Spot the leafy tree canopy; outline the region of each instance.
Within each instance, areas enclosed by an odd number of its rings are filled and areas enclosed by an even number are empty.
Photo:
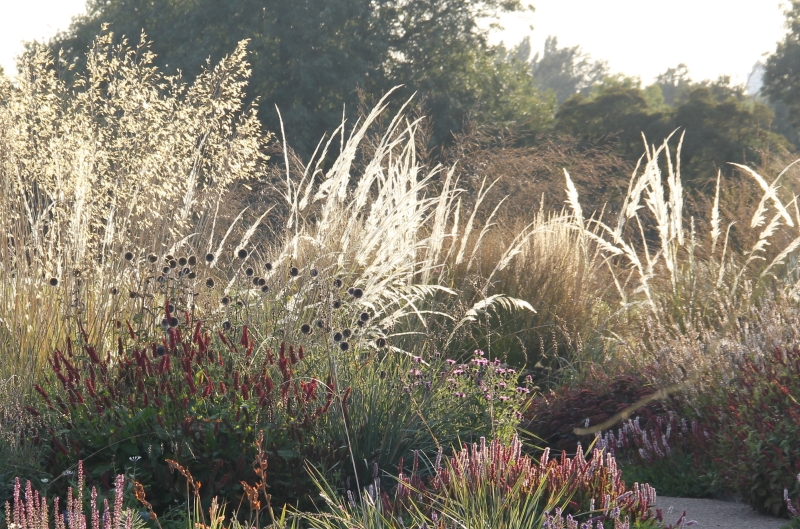
[[[678,76],[677,82],[664,74],[655,84],[643,89],[638,85],[638,80],[624,77],[610,78],[592,88],[587,96],[579,94],[569,99],[560,107],[556,116],[556,131],[570,135],[587,144],[605,140],[625,157],[634,161],[644,151],[642,132],[650,143],[657,143],[677,129],[686,130],[682,152],[682,172],[688,184],[697,188],[714,179],[718,169],[731,173],[727,162],[745,163],[756,161],[766,152],[784,152],[791,147],[785,137],[772,131],[773,113],[767,106],[745,96],[742,87],[731,86],[729,78],[722,78],[715,82],[693,83]],[[663,84],[675,106],[666,106]],[[668,93],[670,87],[677,91]]]
[[[280,126],[274,105],[280,108],[290,144],[307,155],[326,132],[331,133],[341,123],[343,107],[351,114],[359,105],[357,89],[379,96],[398,84],[405,85],[403,95],[419,94],[437,125],[435,141],[443,141],[470,113],[479,118],[504,119],[521,116],[535,129],[544,127],[553,110],[537,97],[535,87],[526,80],[526,73],[510,64],[502,64],[500,50],[489,47],[481,21],[495,17],[500,12],[526,9],[519,0],[294,0],[104,0],[88,0],[88,11],[48,45],[55,51],[63,48],[68,58],[81,62],[93,39],[107,22],[114,33],[136,40],[143,30],[149,37],[159,65],[169,71],[179,69],[187,76],[195,76],[209,57],[212,63],[235,48],[237,41],[248,39],[252,71],[249,94],[260,98],[260,117],[271,130],[278,131]]]
[[[790,8],[786,12],[786,26],[789,31],[784,38],[778,45],[776,51],[766,59],[764,71],[762,92],[775,104],[783,104],[787,107],[790,121],[795,128],[800,128],[800,0],[793,0]]]

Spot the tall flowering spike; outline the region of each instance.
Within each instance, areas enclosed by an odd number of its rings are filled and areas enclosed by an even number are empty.
[[[91,509],[91,529],[100,529],[100,518],[98,509],[97,504],[97,492],[95,487],[92,487],[91,496],[91,501],[90,505]]]
[[[115,498],[112,529],[122,529],[122,509],[124,490],[124,482],[125,480],[124,475],[118,475],[115,480]]]

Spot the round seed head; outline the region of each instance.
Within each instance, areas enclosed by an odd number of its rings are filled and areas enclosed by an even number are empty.
[[[258,286],[260,278],[256,277],[255,277],[252,279],[253,285]]]
[[[118,289],[115,287],[111,287],[110,291],[111,295],[117,295],[118,293]]]
[[[190,271],[187,275],[188,278],[191,279],[195,279],[196,277],[196,273],[194,271]]]
[[[348,342],[344,341],[340,343],[339,342],[339,346],[342,351],[346,351],[349,349],[349,345]]]
[[[340,342],[343,338],[342,333],[338,332],[337,332],[333,334],[333,338],[334,342]]]
[[[351,287],[349,289],[348,287],[347,293],[352,296],[353,295],[354,289],[355,288]]]
[[[175,260],[175,257],[170,254],[166,255],[168,256],[165,256],[165,261],[169,262],[170,261]]]
[[[161,327],[165,329],[169,327],[169,320],[168,320],[165,318],[164,317],[161,321]]]
[[[339,309],[341,306],[341,301],[339,300],[334,300],[332,304],[333,308],[335,309]]]
[[[148,262],[152,264],[153,263],[157,262],[158,259],[156,255],[152,254],[149,254],[147,258]]]
[[[299,270],[298,268],[293,266],[294,267],[290,267],[289,271],[289,275],[293,277],[294,277],[298,276],[299,272]]]
[[[214,254],[210,253],[207,253],[205,256],[205,260],[208,264],[209,263],[213,262],[215,258]]]
[[[205,283],[208,288],[213,288],[215,283],[213,278],[209,278],[211,277],[207,278]]]
[[[57,286],[59,283],[58,279],[54,277],[52,277],[51,279],[50,277],[49,284],[52,286]]]
[[[129,291],[129,296],[132,300],[133,299],[138,297],[138,293],[133,291]]]
[[[258,278],[258,285],[261,286],[265,286],[266,284],[266,279],[264,278]]]
[[[167,274],[171,271],[171,268],[168,266],[166,266],[162,268],[162,273]]]
[[[169,325],[172,328],[174,328],[178,326],[179,325],[179,321],[178,318],[173,316],[173,317],[170,318]]]
[[[385,347],[387,343],[385,338],[381,337],[377,339],[376,342],[377,347],[382,348],[384,348]]]
[[[178,264],[177,260],[173,259],[171,259],[168,264],[169,264],[169,267],[174,269],[175,268],[179,265]]]
[[[191,271],[192,270],[188,267],[184,267],[181,272],[183,276],[184,275],[188,275]]]
[[[310,272],[311,277],[317,277],[319,273],[317,269],[311,269]]]
[[[337,278],[338,279],[334,279],[333,284],[334,287],[337,288],[341,288],[342,286],[342,282],[341,280]]]
[[[227,321],[223,322],[222,326],[224,330],[230,330],[231,326],[231,325],[230,321],[225,320]]]
[[[268,262],[266,263],[265,264],[265,268],[267,271],[271,271],[273,267],[272,263]]]
[[[237,257],[240,259],[244,259],[248,256],[248,252],[246,249],[242,248],[237,251]]]
[[[230,303],[230,299],[228,296],[224,296],[221,301],[221,303],[225,306],[226,306]]]
[[[352,334],[352,332],[351,330],[346,328],[342,332],[342,334],[345,339],[349,338]]]
[[[189,256],[187,260],[189,265],[191,266],[195,266],[197,262],[197,260],[196,256],[192,255],[190,256]]]
[[[245,273],[248,277],[252,277],[254,274],[254,269],[250,267],[249,267],[245,270]]]
[[[361,298],[363,295],[363,290],[359,288],[355,288],[353,291],[353,296],[357,299]]]
[[[166,348],[162,345],[158,345],[156,348],[156,352],[158,357],[164,356],[166,353]]]
[[[361,328],[365,326],[365,322],[361,320],[357,320],[357,322],[356,323],[359,328]]]
[[[242,307],[244,306],[244,302],[241,300],[237,300],[236,304],[237,304],[238,307]]]
[[[182,267],[186,266],[188,263],[188,259],[185,257],[182,257],[178,258],[178,264]]]
[[[311,333],[311,326],[308,324],[304,324],[302,325],[301,326],[301,332],[306,335]]]
[[[321,329],[324,327],[325,323],[322,319],[318,319],[316,323],[316,326]]]
[[[124,258],[126,261],[130,261],[132,260],[134,256],[132,252],[128,251],[124,253]]]
[[[362,312],[360,316],[360,321],[365,322],[366,322],[370,319],[370,315],[366,312]]]
[[[262,288],[261,289],[262,293],[265,293],[269,291],[269,287],[265,285],[260,287]]]

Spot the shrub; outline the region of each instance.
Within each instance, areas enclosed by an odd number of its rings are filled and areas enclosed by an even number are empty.
[[[49,390],[36,385],[46,408],[62,417],[63,430],[41,432],[43,440],[53,448],[46,467],[55,477],[69,468],[75,459],[84,458],[89,476],[108,487],[112,471],[133,472],[152,493],[154,508],[161,513],[186,499],[183,488],[177,486],[166,460],[172,459],[188,468],[205,484],[203,498],[208,501],[217,494],[233,498],[241,494],[240,481],[246,477],[248,457],[258,429],[267,430],[266,446],[269,451],[276,501],[294,502],[303,495],[309,484],[295,468],[305,457],[329,465],[336,457],[334,448],[342,443],[323,444],[316,434],[318,422],[328,413],[336,398],[346,403],[350,390],[339,391],[331,381],[324,382],[309,373],[304,348],[281,345],[278,351],[255,355],[255,342],[245,325],[240,336],[225,331],[212,334],[186,313],[180,325],[168,326],[161,342],[143,342],[131,331],[127,341],[120,338],[116,355],[102,354],[85,340],[78,348],[69,343],[66,351],[55,350],[50,361],[57,386]],[[168,305],[164,313],[167,320],[175,318]]]
[[[716,471],[721,484],[735,490],[756,510],[776,516],[786,516],[789,511],[783,495],[786,488],[793,498],[800,494],[800,485],[795,477],[800,471],[800,448],[797,441],[800,436],[800,405],[797,399],[800,394],[800,349],[776,348],[772,353],[763,357],[749,358],[740,361],[736,383],[720,395],[716,406],[709,406],[704,415],[711,427],[712,439],[708,446],[708,455],[714,459]]]

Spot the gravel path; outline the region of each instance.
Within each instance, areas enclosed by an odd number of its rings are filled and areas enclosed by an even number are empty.
[[[657,496],[656,507],[663,510],[664,521],[669,524],[674,524],[685,510],[687,520],[694,520],[698,523],[693,527],[702,528],[751,529],[779,529],[786,524],[789,520],[762,515],[751,509],[747,504],[708,499],[676,498],[671,497]],[[673,511],[668,512],[671,506]]]

